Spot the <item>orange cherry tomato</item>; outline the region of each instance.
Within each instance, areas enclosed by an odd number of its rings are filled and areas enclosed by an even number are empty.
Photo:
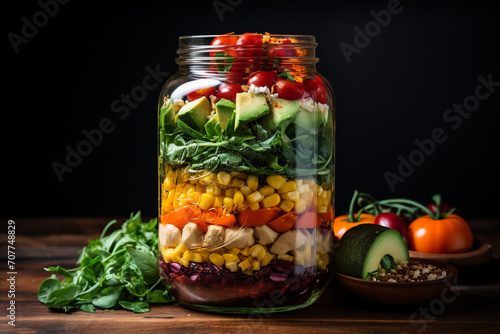
[[[284,232],[290,230],[296,224],[297,220],[297,214],[294,212],[289,212],[272,221],[268,223],[269,228],[270,227],[277,232]]]
[[[315,228],[321,226],[323,222],[323,220],[317,213],[313,212],[306,212],[300,216],[295,224],[295,228]]]
[[[428,215],[422,216],[413,221],[409,227],[409,232],[411,241],[412,249],[419,252],[430,253],[459,253],[471,250],[473,243],[473,236],[470,228],[467,222],[462,218],[455,214],[450,214],[444,218],[435,220]]]
[[[333,226],[333,230],[336,237],[340,239],[347,230],[358,225],[363,224],[373,224],[376,218],[374,215],[364,213],[360,213],[359,220],[355,213],[355,218],[356,222],[348,222],[348,215],[338,216],[340,217],[335,218]]]
[[[280,208],[276,207],[272,207],[268,208],[264,208],[256,210],[246,210],[238,214],[238,219],[239,223],[243,226],[258,226],[266,224],[278,218],[283,212]]]
[[[214,38],[211,43],[212,46],[228,46],[235,45],[238,39],[239,38],[230,34],[224,34]],[[221,52],[229,54],[229,56],[235,57],[237,56],[236,52],[237,51],[233,48],[224,47],[220,49],[216,49],[214,48],[210,53],[210,57],[215,57],[216,53],[220,53]]]

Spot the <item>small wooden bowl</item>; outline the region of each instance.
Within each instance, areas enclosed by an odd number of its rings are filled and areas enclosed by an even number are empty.
[[[458,275],[458,269],[449,264],[436,261],[417,259],[411,259],[425,264],[429,263],[446,270],[447,278],[424,282],[403,282],[399,283],[370,281],[338,273],[335,273],[337,280],[343,288],[362,298],[378,304],[397,306],[416,304],[427,302],[436,298],[441,298],[442,293],[453,286],[455,280]]]
[[[431,260],[448,263],[457,266],[466,266],[483,265],[489,262],[492,256],[491,245],[487,243],[475,241],[474,244],[473,250],[468,252],[451,254],[430,253],[426,253],[409,250],[410,257],[420,259]]]

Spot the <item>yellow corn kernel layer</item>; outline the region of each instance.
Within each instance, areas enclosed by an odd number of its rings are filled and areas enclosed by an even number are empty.
[[[230,211],[257,210],[261,208],[278,207],[287,212],[293,211],[300,214],[308,210],[313,204],[318,213],[326,213],[332,210],[332,190],[327,184],[317,185],[314,179],[301,179],[289,180],[285,177],[280,175],[270,175],[265,178],[265,184],[261,185],[258,177],[240,172],[188,172],[183,169],[174,170],[167,165],[161,189],[161,215],[186,205],[197,204],[203,210],[225,207]]]
[[[302,266],[310,266],[315,265],[322,269],[326,269],[330,261],[329,255],[325,253],[319,252],[312,254],[310,244],[293,251],[294,255],[284,254],[278,255],[270,253],[266,246],[258,244],[242,249],[234,248],[227,250],[223,249],[211,252],[207,251],[194,251],[186,249],[182,244],[176,247],[170,247],[162,246],[161,251],[162,257],[166,263],[175,262],[187,267],[193,262],[199,263],[209,261],[215,265],[220,266],[224,266],[233,272],[240,270],[244,273],[249,275],[265,266],[269,265],[272,260],[276,259],[289,261]]]

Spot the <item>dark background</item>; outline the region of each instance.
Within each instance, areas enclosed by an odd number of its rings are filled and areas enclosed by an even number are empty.
[[[147,97],[122,121],[111,110],[111,103],[142,83],[147,66],[174,74],[177,68],[175,61],[178,37],[182,35],[257,32],[315,35],[317,39],[318,71],[330,81],[336,96],[337,120],[336,206],[338,214],[345,212],[354,189],[368,192],[379,198],[407,197],[426,203],[434,193],[441,193],[465,218],[499,218],[497,202],[500,185],[498,158],[500,138],[499,124],[500,87],[454,131],[442,118],[445,111],[474,93],[480,76],[500,81],[499,55],[498,47],[500,23],[496,9],[486,1],[455,2],[451,5],[419,1],[401,1],[402,12],[391,17],[391,21],[348,64],[339,46],[342,41],[354,45],[355,26],[363,29],[367,23],[374,20],[370,12],[386,9],[388,1],[355,2],[341,1],[233,1],[232,11],[225,11],[221,20],[211,1],[146,1],[92,4],[75,1],[59,6],[59,10],[16,54],[7,36],[10,32],[21,34],[23,16],[33,23],[33,15],[42,9],[37,1],[7,2],[2,8],[3,50],[1,134],[2,199],[0,215],[10,218],[25,216],[124,216],[141,209],[144,215],[155,216],[157,207],[156,116],[160,86],[148,92]],[[81,131],[95,129],[103,118],[111,119],[115,127],[71,173],[65,173],[60,183],[51,166],[52,161],[64,162],[67,144],[74,148],[84,137]],[[384,177],[386,171],[397,173],[399,154],[406,158],[417,148],[413,141],[428,138],[434,128],[442,128],[448,137],[413,173],[391,191]]]

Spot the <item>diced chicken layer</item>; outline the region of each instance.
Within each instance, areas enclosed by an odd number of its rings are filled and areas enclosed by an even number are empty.
[[[226,229],[226,230],[224,247],[228,249],[235,248],[244,249],[245,247],[249,247],[253,246],[255,242],[254,237],[254,229],[250,227],[238,227],[234,226]]]
[[[203,247],[207,247],[219,245],[223,243],[225,239],[225,227],[217,225],[209,225],[207,232],[204,237],[203,240]]]
[[[197,224],[193,223],[189,223],[184,226],[184,227],[182,231],[182,244],[187,248],[194,248],[201,247],[201,246],[203,242],[203,234],[198,228]]]
[[[279,235],[279,233],[273,230],[273,229],[266,225],[262,225],[254,227],[255,234],[255,238],[256,238],[258,243],[262,245],[267,245],[271,244],[276,241]]]
[[[299,248],[304,245],[308,243],[308,237],[298,230],[294,229],[295,230],[290,230],[285,232],[281,235],[278,238],[273,244],[270,249],[271,253],[279,255],[285,254],[290,251]]]
[[[176,247],[182,243],[184,247],[190,249],[202,247],[207,247],[220,246],[228,249],[235,248],[242,249],[253,246],[256,242],[265,246],[270,245],[270,252],[277,255],[284,255],[291,251],[293,255],[300,263],[304,257],[306,263],[308,263],[307,259],[312,259],[311,255],[318,253],[329,254],[333,249],[333,240],[334,238],[332,230],[328,230],[326,234],[322,234],[319,230],[315,229],[310,232],[306,229],[293,229],[280,234],[268,226],[264,225],[253,227],[243,227],[235,226],[228,228],[217,225],[209,225],[206,234],[203,234],[195,223],[188,223],[182,230],[170,224],[159,224],[159,243],[168,247]]]
[[[323,234],[318,232],[317,235],[317,241],[316,245],[317,249],[318,252],[322,252],[326,254],[331,252],[333,248],[333,242],[334,236],[333,232],[330,228],[327,233],[324,235]]]
[[[164,225],[160,223],[158,232],[159,234],[159,241],[160,245],[164,245],[168,247],[176,247],[181,243],[182,239],[182,234],[181,230],[173,225],[169,224]]]

